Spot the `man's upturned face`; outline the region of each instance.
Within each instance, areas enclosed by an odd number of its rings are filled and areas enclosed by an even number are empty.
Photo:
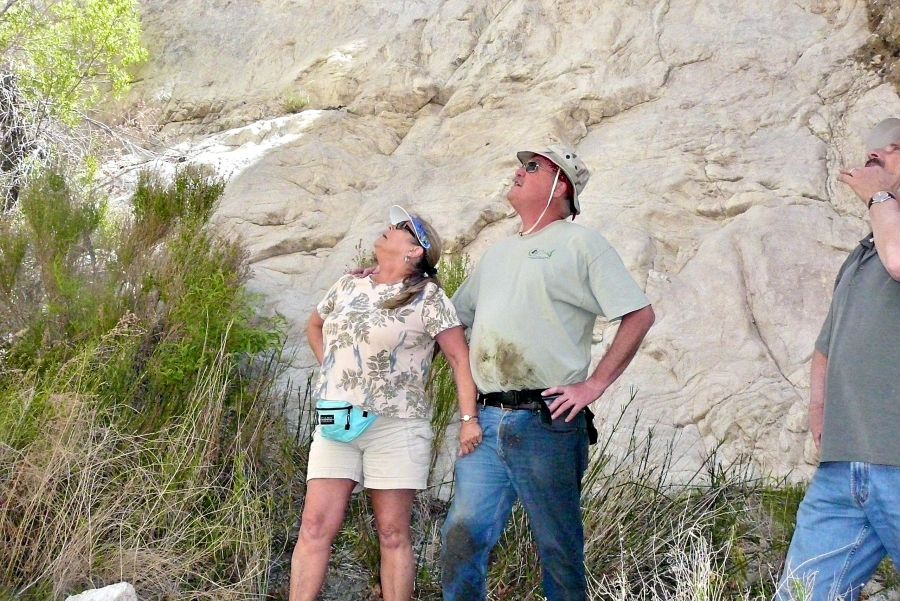
[[[878,165],[893,175],[900,176],[900,141],[897,142],[878,149],[870,150],[867,154],[867,159],[866,166]]]
[[[513,183],[507,194],[507,199],[513,207],[518,211],[533,204],[542,208],[547,202],[558,168],[550,161],[544,157],[536,155],[527,161],[516,170]]]

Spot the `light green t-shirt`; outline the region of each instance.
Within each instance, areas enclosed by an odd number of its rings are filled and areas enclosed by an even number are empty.
[[[557,221],[534,234],[509,238],[488,249],[472,273],[452,298],[459,318],[471,330],[470,359],[475,382],[481,392],[535,389],[581,382],[588,376],[592,330],[598,315],[611,321],[649,305],[649,301],[626,269],[620,257],[600,233],[567,221]]]
[[[396,296],[403,284],[377,284],[371,277],[361,278],[345,275],[336,282],[317,306],[317,311],[323,319],[324,354],[316,396],[322,399],[348,402],[380,415],[404,418],[427,418],[431,416],[431,405],[426,396],[425,386],[432,363],[435,337],[444,330],[461,325],[451,302],[442,289],[430,283],[418,297],[403,307],[387,310],[379,307],[380,302]]]

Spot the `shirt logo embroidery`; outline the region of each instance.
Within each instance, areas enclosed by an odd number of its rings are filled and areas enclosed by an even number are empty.
[[[534,259],[549,259],[556,250],[548,250],[550,251],[534,248],[536,249],[531,249],[528,253],[528,257]]]

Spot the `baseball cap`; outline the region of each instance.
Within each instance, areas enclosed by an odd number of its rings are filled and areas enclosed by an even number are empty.
[[[398,205],[392,205],[389,211],[389,222],[394,225],[405,222],[409,222],[412,226],[418,241],[425,251],[428,251],[432,245],[425,227],[420,219],[412,217],[405,209]]]
[[[580,205],[577,197],[583,190],[590,177],[590,172],[584,163],[578,156],[573,149],[565,145],[557,144],[540,151],[524,150],[517,152],[517,158],[523,164],[535,156],[541,156],[549,160],[563,171],[573,186],[572,204],[571,208],[573,216],[580,214]]]
[[[891,144],[900,143],[900,119],[896,118],[889,118],[883,120],[874,127],[866,138],[866,149],[870,150],[882,148]]]

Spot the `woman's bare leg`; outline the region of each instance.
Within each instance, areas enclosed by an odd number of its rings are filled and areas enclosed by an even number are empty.
[[[410,601],[412,597],[415,569],[413,557],[410,526],[412,506],[416,491],[409,489],[383,490],[370,489],[371,496],[379,538],[381,558],[381,579],[382,593],[384,601]]]
[[[331,551],[331,545],[343,522],[352,491],[356,483],[348,479],[313,479],[308,482],[299,535],[291,560],[291,567],[289,601],[314,601],[322,587],[326,574]]]

